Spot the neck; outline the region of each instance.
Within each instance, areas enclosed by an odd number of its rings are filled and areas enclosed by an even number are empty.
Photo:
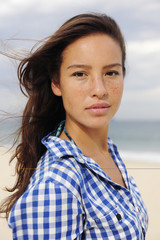
[[[86,128],[82,126],[72,122],[72,124],[71,124],[67,121],[66,120],[65,127],[68,133],[73,140],[76,144],[82,151],[85,155],[89,156],[97,154],[99,152],[106,154],[108,154],[108,147],[107,143],[108,133],[109,126],[108,125],[103,127],[104,128],[96,129],[90,128]],[[63,132],[61,136],[59,136],[63,138],[69,140],[66,134]]]
[[[127,187],[126,186],[121,173],[114,160],[110,154],[108,150],[108,146],[107,141],[108,135],[109,125],[101,129],[97,129],[85,128],[76,124],[72,123],[71,126],[66,120],[65,127],[67,132],[69,135],[69,139],[63,130],[62,134],[59,136],[62,138],[68,140],[72,139],[81,150],[82,150],[83,154],[95,160],[97,163],[110,178],[115,182],[125,187]]]

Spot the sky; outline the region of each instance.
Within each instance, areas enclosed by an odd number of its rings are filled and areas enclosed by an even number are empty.
[[[160,0],[69,0],[0,0],[0,51],[7,52],[15,51],[22,52],[28,50],[39,40],[51,35],[59,28],[64,21],[77,14],[89,12],[95,12],[106,13],[115,19],[119,25],[126,41],[127,53],[127,59],[126,64],[127,72],[124,81],[124,92],[122,102],[119,110],[114,119],[123,120],[160,120],[160,26],[160,19],[159,15],[160,9]],[[10,59],[0,54],[0,110],[15,113],[21,111],[24,107],[27,99],[21,93],[19,89],[18,80],[16,74],[16,69],[19,62]]]

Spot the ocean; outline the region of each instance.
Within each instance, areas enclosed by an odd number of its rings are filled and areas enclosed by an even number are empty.
[[[118,147],[119,152],[122,158],[124,158],[127,160],[132,160],[137,161],[137,160],[153,162],[160,162],[160,121],[128,121],[112,120],[110,124],[109,136]],[[20,124],[20,118],[11,118],[4,121],[0,121],[0,146],[5,146],[9,147],[12,145],[14,137],[15,137],[14,132],[19,128]]]
[[[160,121],[113,121],[115,120],[111,121],[110,126],[109,136],[114,142],[118,147],[121,156],[129,160],[137,160],[153,162],[160,162]]]

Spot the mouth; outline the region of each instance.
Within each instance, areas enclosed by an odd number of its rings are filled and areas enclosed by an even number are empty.
[[[92,115],[95,116],[104,116],[108,113],[109,109],[109,108],[112,106],[107,103],[97,103],[95,104],[94,104],[86,108],[86,111]]]
[[[92,109],[105,109],[110,107],[111,106],[107,103],[97,103],[95,104],[94,104],[86,108],[87,110]]]

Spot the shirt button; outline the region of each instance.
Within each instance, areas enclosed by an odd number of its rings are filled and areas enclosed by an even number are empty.
[[[118,213],[116,216],[119,222],[122,218],[121,215]]]

